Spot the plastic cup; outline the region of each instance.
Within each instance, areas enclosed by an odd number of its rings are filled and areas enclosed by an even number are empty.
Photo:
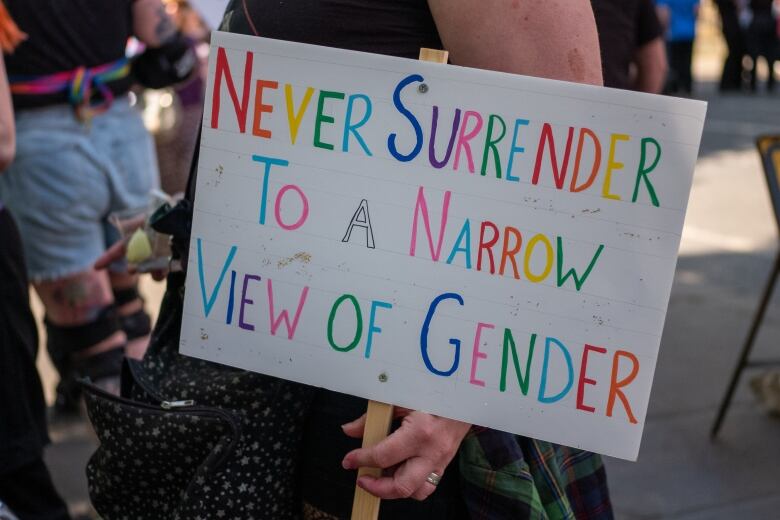
[[[140,208],[132,208],[114,212],[109,215],[109,220],[117,229],[123,241],[127,243],[127,249],[126,258],[128,267],[143,273],[167,268],[171,253],[169,236],[157,232],[149,225],[149,217],[161,206],[166,203],[170,203],[170,198],[161,192],[154,191],[150,195],[150,202],[148,206]]]

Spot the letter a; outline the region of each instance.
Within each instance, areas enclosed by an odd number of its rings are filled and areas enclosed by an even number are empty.
[[[351,220],[342,242],[349,243],[353,229],[356,227],[364,228],[366,232],[366,244],[368,248],[374,249],[375,245],[368,207],[367,200],[363,199]]]

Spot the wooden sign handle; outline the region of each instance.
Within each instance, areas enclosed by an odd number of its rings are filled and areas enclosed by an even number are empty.
[[[421,48],[419,55],[419,60],[445,64],[448,62],[448,51],[444,50],[438,50],[426,48]]]
[[[393,416],[393,406],[375,401],[369,401],[362,446],[366,448],[375,445],[387,437]],[[379,498],[356,486],[353,503],[352,520],[377,520],[380,504]],[[380,468],[361,467],[358,472],[358,478],[364,475],[379,477],[383,473]]]
[[[362,447],[367,448],[375,445],[387,437],[393,417],[393,406],[375,401],[369,401]],[[377,520],[381,501],[378,497],[372,495],[356,485],[351,520]],[[420,48],[419,60],[446,64],[448,60],[448,51]],[[378,468],[364,468],[359,468],[358,477],[365,475],[377,477],[382,476],[382,470]]]

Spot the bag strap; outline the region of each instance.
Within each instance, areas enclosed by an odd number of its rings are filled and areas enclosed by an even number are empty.
[[[249,12],[247,4],[247,0],[241,0],[244,13],[248,24],[250,28],[255,36],[260,36],[258,31]]]
[[[194,203],[196,179],[197,179],[197,170],[199,158],[201,134],[202,134],[203,116],[201,119],[196,138],[196,144],[190,166],[188,179],[185,191],[185,200],[187,200],[191,203]]]

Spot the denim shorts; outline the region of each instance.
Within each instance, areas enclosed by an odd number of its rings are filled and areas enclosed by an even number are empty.
[[[116,100],[108,111],[95,117],[88,123],[79,122],[70,106],[60,105],[18,112],[16,116],[17,148],[15,160],[8,170],[0,174],[0,202],[9,208],[17,221],[24,247],[29,275],[33,282],[53,280],[89,270],[95,260],[120,236],[107,219],[112,212],[124,209],[146,207],[150,190],[159,187],[159,174],[152,139],[143,124],[140,112],[124,97]]]

